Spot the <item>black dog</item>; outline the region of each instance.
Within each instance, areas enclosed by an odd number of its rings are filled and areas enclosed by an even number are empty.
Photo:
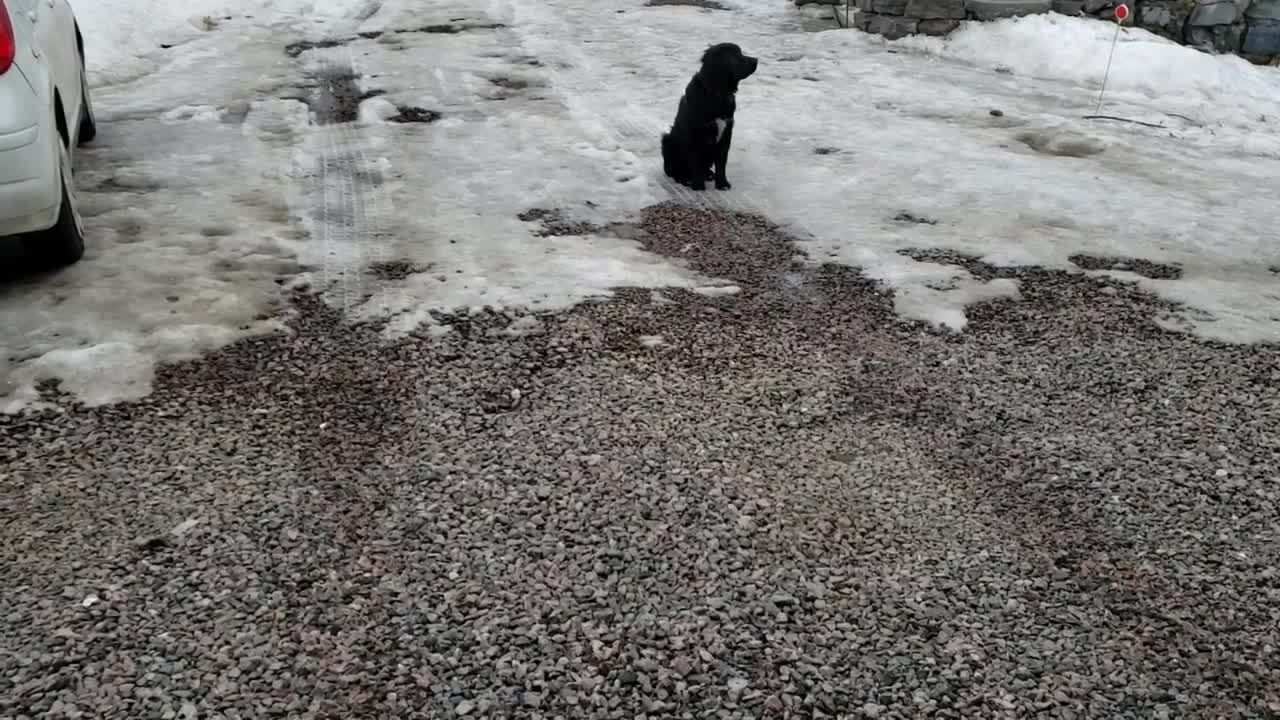
[[[709,47],[702,56],[700,69],[689,82],[679,103],[677,114],[670,131],[662,135],[661,144],[665,174],[674,180],[695,190],[704,190],[708,179],[714,178],[716,189],[727,190],[731,187],[726,175],[726,165],[732,138],[738,83],[756,72],[759,59],[745,55],[737,44],[723,43]]]

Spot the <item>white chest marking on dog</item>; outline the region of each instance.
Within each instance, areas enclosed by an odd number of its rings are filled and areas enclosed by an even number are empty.
[[[717,130],[716,141],[719,142],[723,135],[727,126],[728,120],[723,118],[716,118],[715,122]]]

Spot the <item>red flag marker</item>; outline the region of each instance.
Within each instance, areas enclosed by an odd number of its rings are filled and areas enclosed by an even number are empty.
[[[1130,11],[1128,5],[1124,4],[1119,4],[1114,10],[1114,15],[1116,22],[1122,24],[1129,17]]]

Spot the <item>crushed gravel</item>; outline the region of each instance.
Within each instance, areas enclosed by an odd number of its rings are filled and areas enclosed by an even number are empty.
[[[1024,300],[975,307],[964,335],[934,333],[894,317],[891,296],[850,269],[811,263],[769,222],[666,205],[650,209],[631,237],[742,287],[737,295],[708,297],[684,290],[629,289],[560,314],[452,316],[453,334],[379,345],[375,328],[351,326],[311,297],[298,295],[292,335],[246,341],[203,360],[163,369],[152,397],[138,403],[0,419],[0,717],[201,718],[505,717],[1260,718],[1280,716],[1280,517],[1280,364],[1276,348],[1219,346],[1161,330],[1152,318],[1167,309],[1123,282],[937,256],[986,277],[1018,277]]]

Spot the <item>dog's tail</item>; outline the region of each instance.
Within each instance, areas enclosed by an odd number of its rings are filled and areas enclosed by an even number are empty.
[[[664,172],[668,177],[676,178],[678,174],[677,165],[677,153],[675,148],[673,139],[669,133],[664,133],[661,137],[661,150],[663,158]]]

